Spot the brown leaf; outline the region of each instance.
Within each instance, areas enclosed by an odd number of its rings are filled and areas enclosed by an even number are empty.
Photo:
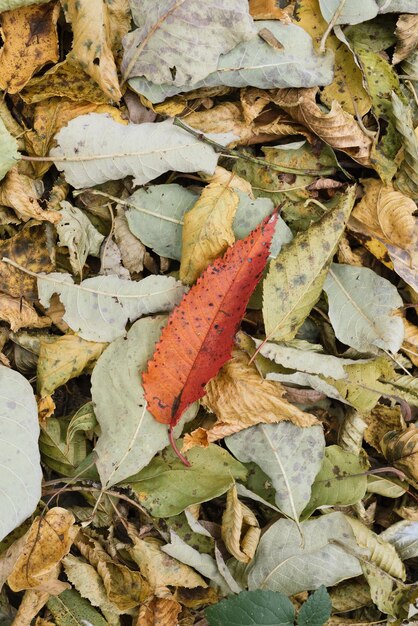
[[[393,430],[386,433],[380,442],[381,449],[388,462],[392,464],[398,469],[405,473],[409,480],[417,487],[418,485],[418,428],[412,423],[405,431],[397,431]]]
[[[418,367],[418,327],[410,322],[405,318],[403,318],[405,334],[404,335],[404,340],[401,348],[406,354],[413,364]]]
[[[154,597],[149,601],[142,604],[139,613],[135,626],[177,626],[178,622],[178,616],[181,611],[181,606],[174,598],[164,598]]]
[[[60,221],[61,217],[59,213],[52,211],[42,209],[38,202],[38,195],[35,182],[29,177],[19,173],[17,166],[14,166],[6,175],[0,186],[0,203],[13,209],[16,213],[23,221],[27,221],[32,218],[41,221],[49,221],[55,224]]]
[[[31,6],[3,12],[0,17],[4,44],[0,51],[0,88],[12,94],[19,92],[27,83],[33,75],[41,69],[46,63],[55,63],[58,59],[58,47],[57,22],[60,11],[59,4],[54,1],[46,4]]]
[[[55,507],[46,512],[45,517],[37,517],[28,531],[23,549],[8,579],[8,584],[13,591],[18,591],[29,589],[50,593],[55,595],[68,588],[67,584],[57,580],[60,569],[61,559],[69,552],[77,530],[74,526],[75,518],[71,512],[59,507]]]
[[[30,589],[31,590],[26,590],[20,603],[16,614],[13,621],[13,626],[28,626],[36,616],[49,599],[50,595],[49,593]]]
[[[13,331],[17,331],[21,328],[44,328],[51,325],[51,320],[47,317],[39,317],[36,311],[31,304],[27,303],[24,299],[16,298],[6,294],[0,293],[0,319],[7,322]]]
[[[56,406],[51,396],[46,396],[41,398],[37,398],[38,414],[39,419],[41,422],[47,420],[48,417],[52,416],[55,412]]]
[[[43,272],[48,273],[52,272],[54,268],[49,255],[45,227],[31,222],[26,225],[17,235],[5,241],[0,241],[0,290],[14,297],[19,297],[24,295],[26,300],[37,300],[37,285],[36,278],[23,273],[19,270],[1,261],[3,257],[9,258],[27,269],[37,273]]]
[[[138,274],[142,272],[144,265],[144,260],[146,248],[139,239],[133,235],[129,228],[124,209],[118,204],[116,211],[116,215],[114,223],[114,228],[115,240],[119,247],[124,267],[132,274]]]
[[[239,561],[243,563],[249,563],[254,556],[260,537],[261,531],[257,520],[253,512],[244,504],[239,500],[236,487],[234,484],[227,492],[227,496],[226,507],[222,517],[222,538],[228,551]]]
[[[370,155],[372,144],[372,139],[364,133],[352,115],[343,110],[340,104],[336,100],[332,102],[331,110],[325,114],[315,102],[316,88],[310,89],[281,89],[276,91],[273,101],[287,112],[293,119],[309,128],[321,139],[332,147],[346,153],[356,161],[365,166],[371,166]]]
[[[288,13],[284,10],[278,7],[276,0],[249,0],[249,7],[250,13],[254,20],[279,20],[285,23],[289,23],[290,21]]]
[[[363,419],[367,423],[367,427],[364,433],[364,438],[367,443],[371,445],[381,453],[381,439],[390,431],[397,430],[405,428],[405,423],[399,406],[391,407],[381,404],[377,404],[375,408],[368,414],[362,415]]]
[[[396,64],[405,59],[414,51],[418,44],[418,14],[404,14],[399,16],[396,26],[395,34],[398,40],[393,57],[393,64]]]

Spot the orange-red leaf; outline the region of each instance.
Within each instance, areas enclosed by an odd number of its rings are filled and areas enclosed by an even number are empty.
[[[204,395],[206,383],[215,376],[224,363],[230,359],[234,337],[246,308],[249,299],[265,267],[277,218],[275,214],[266,219],[244,239],[237,242],[227,250],[223,258],[218,259],[208,267],[171,315],[146,371],[143,375],[143,382],[148,408],[157,421],[174,426],[189,405]]]

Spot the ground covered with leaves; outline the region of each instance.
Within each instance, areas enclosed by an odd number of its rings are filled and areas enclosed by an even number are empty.
[[[147,0],[0,0],[0,626],[318,626],[416,623],[418,588],[418,272],[418,0]]]

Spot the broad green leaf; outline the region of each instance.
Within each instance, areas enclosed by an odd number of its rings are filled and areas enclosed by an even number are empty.
[[[100,234],[87,217],[80,209],[72,206],[69,202],[63,201],[59,213],[62,216],[60,221],[56,224],[57,233],[59,237],[58,246],[68,248],[71,266],[75,274],[82,275],[82,271],[88,255],[99,256],[100,251],[100,247],[105,237]]]
[[[253,38],[257,33],[247,5],[239,0],[229,0],[221,4],[216,0],[208,0],[203,4],[198,0],[171,1],[157,4],[154,0],[131,0],[130,5],[134,21],[138,28],[130,32],[123,40],[124,56],[122,63],[122,73],[125,77],[143,76],[157,84],[166,83],[179,86],[189,83],[196,83],[217,69],[220,56],[227,53],[239,44]]]
[[[135,185],[143,185],[170,170],[182,172],[191,172],[202,171],[209,174],[214,172],[219,156],[212,147],[196,138],[186,131],[173,125],[172,119],[157,123],[130,124],[126,125],[118,123],[106,114],[91,113],[76,117],[60,130],[55,139],[58,145],[50,153],[58,169],[64,172],[67,182],[76,188],[88,187],[108,181],[133,176]],[[227,143],[232,140],[233,135],[209,135],[219,143]]]
[[[86,368],[94,364],[106,347],[107,343],[89,342],[76,335],[69,334],[60,336],[49,336],[41,337],[40,341],[39,354],[37,365],[37,390],[41,397],[49,396],[59,387],[71,379],[80,376]]]
[[[281,511],[294,520],[298,520],[301,513],[309,501],[311,494],[311,486],[320,468],[324,453],[325,442],[321,425],[305,428],[301,428],[289,422],[281,422],[274,424],[259,424],[241,431],[225,439],[226,444],[233,454],[243,463],[254,462],[265,472],[270,479],[276,491],[276,504]]]
[[[399,556],[403,560],[418,557],[418,521],[411,521],[403,520],[394,524],[381,533],[380,533],[379,537],[394,546]]]
[[[257,626],[293,626],[295,614],[295,610],[290,600],[284,594],[268,591],[257,590],[255,591],[244,591],[236,596],[232,596],[205,610],[205,614],[210,626],[253,626],[257,623]]]
[[[392,97],[393,110],[396,117],[396,128],[402,137],[403,151],[403,159],[399,168],[398,173],[395,179],[395,185],[402,193],[416,201],[418,200],[418,139],[415,133],[410,108],[402,102],[402,100],[393,92]]]
[[[158,316],[153,318],[147,317],[135,323],[129,331],[126,338],[119,338],[112,343],[98,360],[91,379],[93,400],[96,417],[102,431],[94,450],[98,456],[97,466],[103,485],[111,486],[138,472],[148,464],[156,453],[169,444],[167,426],[156,421],[147,409],[142,383],[141,374],[154,351],[155,345],[166,322],[166,317]],[[192,405],[186,412],[179,427],[175,432],[179,435],[185,420],[192,418],[196,412],[196,406]]]
[[[367,465],[362,457],[343,450],[339,445],[333,445],[325,448],[325,454],[321,468],[312,486],[311,498],[303,514],[305,518],[310,516],[315,509],[325,505],[344,506],[354,504],[361,500],[365,496],[367,485],[367,478],[366,473]]]
[[[262,346],[260,350],[260,354],[269,359],[289,369],[299,370],[299,371],[332,377],[336,379],[343,378],[347,378],[347,374],[343,366],[357,363],[352,359],[348,359],[340,358],[325,354],[319,353],[315,351],[298,349],[290,346],[276,344],[271,342],[264,343],[257,339],[253,339],[257,347]]]
[[[88,402],[79,408],[75,414],[71,418],[67,431],[67,442],[71,442],[76,434],[81,431],[88,433],[92,433],[97,430],[99,431],[98,424],[94,411],[93,402]]]
[[[41,496],[41,487],[42,475],[38,445],[39,430],[37,406],[35,396],[29,383],[20,373],[0,364],[0,462],[1,466],[0,479],[0,541],[29,517],[34,511]]]
[[[227,451],[214,444],[210,444],[206,449],[196,447],[185,453],[192,466],[187,469],[170,448],[164,450],[161,455],[154,458],[148,466],[138,473],[125,481],[133,490],[141,502],[150,512],[155,517],[168,517],[176,515],[185,510],[188,506],[210,500],[225,493],[234,482],[234,479],[245,480],[247,472],[246,468],[232,457]]]
[[[319,298],[328,269],[354,203],[355,187],[351,187],[336,208],[310,227],[307,231],[298,233],[291,243],[284,247],[278,257],[270,263],[270,268],[263,285],[263,314],[267,336],[277,341],[285,341],[293,338]]]
[[[332,605],[330,597],[324,585],[321,585],[308,599],[302,606],[299,612],[297,622],[297,626],[322,626],[329,620],[331,613]]]
[[[274,523],[262,536],[254,559],[249,568],[248,589],[268,589],[291,595],[304,591],[315,589],[322,584],[332,586],[343,580],[358,576],[362,572],[359,560],[344,550],[344,546],[354,545],[354,537],[350,526],[342,513],[334,512],[316,519],[301,523],[302,541],[297,525],[291,520],[281,519]]]
[[[403,485],[401,481],[395,478],[384,478],[383,476],[373,475],[368,475],[367,492],[378,494],[388,498],[400,498],[408,489],[407,483]]]
[[[57,596],[50,596],[47,606],[52,615],[57,626],[86,626],[86,622],[90,626],[108,626],[108,623],[98,611],[91,606],[89,600],[82,598],[77,591],[70,589],[63,592]]]
[[[192,207],[196,201],[198,195],[177,184],[162,184],[140,189],[134,192],[125,202],[131,206],[126,212],[126,216],[131,232],[145,245],[153,249],[156,254],[180,261],[182,242],[182,227],[184,213]]]
[[[1,118],[0,119],[0,181],[4,178],[6,174],[12,166],[16,164],[19,159],[18,146],[16,139],[10,134]],[[1,0],[0,1],[0,12],[2,11],[1,6]]]
[[[164,276],[149,276],[137,282],[124,280],[116,276],[98,276],[84,280],[79,285],[74,283],[71,275],[64,273],[51,273],[44,276],[38,274],[38,291],[41,304],[48,308],[52,294],[57,293],[65,307],[63,318],[74,332],[84,339],[99,342],[110,342],[126,333],[125,328],[128,320],[132,322],[144,315],[158,312],[169,311],[180,302],[184,292],[184,287],[172,277]]]
[[[91,450],[91,445],[87,440],[83,432],[80,431],[73,435],[70,442],[67,435],[70,418],[60,418],[50,417],[42,424],[39,445],[42,455],[42,459],[46,466],[63,476],[73,477],[79,470],[79,467]]]
[[[221,56],[217,70],[199,82],[185,84],[180,87],[173,87],[171,83],[155,84],[140,77],[129,80],[129,85],[137,92],[142,94],[152,102],[157,103],[180,92],[185,92],[202,87],[210,87],[222,85],[237,87],[255,86],[264,89],[292,87],[309,87],[328,84],[332,81],[333,71],[333,55],[328,51],[323,55],[315,54],[311,37],[300,27],[294,24],[287,24],[271,21],[258,21],[257,31],[267,28],[283,47],[278,49],[268,44],[260,37],[256,36],[249,41],[240,44],[228,53]]]
[[[404,334],[404,326],[401,318],[393,316],[394,310],[404,304],[394,285],[368,268],[341,264],[332,264],[323,286],[328,298],[329,317],[337,338],[344,343],[362,352],[370,352],[378,354],[380,350],[390,351],[396,353],[402,345]]]
[[[355,24],[367,21],[372,19],[378,14],[378,9],[375,0],[350,0],[344,4],[340,11],[341,0],[319,0],[321,12],[325,20],[329,23],[338,10],[338,16],[335,21],[336,24]]]

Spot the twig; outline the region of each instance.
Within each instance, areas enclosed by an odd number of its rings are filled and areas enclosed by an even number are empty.
[[[181,128],[199,140],[209,145],[217,152],[228,158],[236,158],[248,161],[267,168],[285,173],[289,173],[299,175],[308,175],[312,176],[329,175],[335,174],[336,169],[331,167],[320,170],[302,169],[292,168],[279,165],[270,162],[264,159],[255,157],[242,153],[237,150],[227,148],[221,144],[209,138],[203,133],[192,128],[183,123],[179,118],[175,117],[173,124]]]

